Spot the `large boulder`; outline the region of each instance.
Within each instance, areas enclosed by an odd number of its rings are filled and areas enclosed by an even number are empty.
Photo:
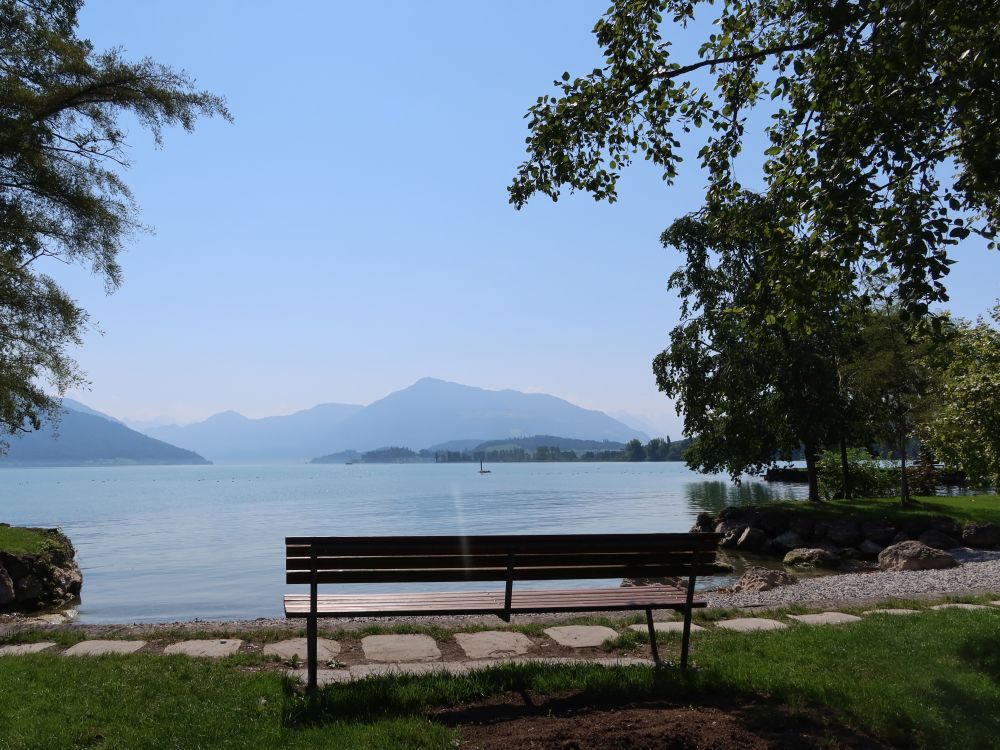
[[[780,586],[794,584],[797,579],[788,572],[760,567],[749,567],[733,587],[735,593],[767,591]]]
[[[0,567],[0,608],[12,603],[15,599],[15,590],[13,581],[4,567]]]
[[[0,612],[15,612],[26,613],[61,606],[78,599],[82,584],[82,575],[74,559],[74,549],[68,538],[56,529],[33,529],[44,537],[44,550],[36,553],[15,554],[10,552],[0,552]]]
[[[862,539],[861,530],[859,524],[853,519],[842,518],[829,521],[826,531],[826,538],[835,544],[842,546],[855,546],[860,543]]]
[[[747,524],[734,520],[722,520],[717,523],[714,529],[715,532],[724,536],[728,536],[735,535],[737,538],[747,526]]]
[[[867,539],[862,542],[858,549],[861,555],[865,559],[876,559],[885,547],[870,539]]]
[[[963,529],[961,535],[962,542],[966,545],[972,547],[986,548],[991,547],[1000,546],[1000,526],[990,522],[969,522]]]
[[[786,566],[802,568],[835,568],[839,566],[839,559],[827,550],[819,548],[798,548],[790,551],[785,555],[783,562]]]
[[[953,538],[961,537],[962,527],[952,518],[945,516],[932,516],[927,519],[928,528],[939,532]]]
[[[960,546],[959,542],[954,538],[938,530],[932,528],[920,535],[918,539],[922,543],[939,550],[949,550]]]
[[[789,511],[774,507],[764,507],[757,515],[754,521],[754,525],[763,530],[768,534],[773,536],[778,535],[788,530],[791,514]]]
[[[713,515],[705,512],[698,513],[694,524],[690,530],[691,533],[706,532],[713,532],[715,527],[715,519]]]
[[[771,539],[770,547],[775,551],[782,554],[797,548],[804,546],[804,540],[797,534],[791,531],[787,531]]]
[[[748,552],[758,552],[763,548],[767,541],[767,535],[763,530],[752,527],[747,527],[736,541],[735,548],[738,550]]]
[[[804,539],[808,539],[814,535],[815,521],[809,517],[801,515],[796,515],[791,518],[788,525],[788,530],[794,532]]]
[[[869,540],[877,545],[884,546],[892,542],[897,533],[896,527],[888,521],[880,520],[876,521],[866,521],[861,524],[861,531],[864,539]]]
[[[908,571],[950,568],[958,565],[955,559],[948,553],[929,546],[918,541],[911,540],[894,544],[886,548],[879,554],[878,559],[880,569],[886,571]]]

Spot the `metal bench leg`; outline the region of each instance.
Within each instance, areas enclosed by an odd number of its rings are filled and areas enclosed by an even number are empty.
[[[318,625],[316,616],[310,616],[307,620],[307,692],[313,693],[317,690],[318,676],[318,658],[317,637]]]
[[[691,622],[695,584],[695,576],[693,573],[689,579],[684,616],[681,655],[681,670],[687,669],[690,638]]]
[[[651,649],[655,664],[658,667],[662,666],[662,662],[658,652],[656,636],[656,631],[654,626],[652,610],[651,608],[646,608],[647,619],[647,623]]]

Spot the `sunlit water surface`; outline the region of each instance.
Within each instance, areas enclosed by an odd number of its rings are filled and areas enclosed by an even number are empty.
[[[727,504],[801,498],[805,488],[748,480],[738,487],[722,477],[707,479],[677,463],[494,464],[491,474],[480,475],[473,464],[149,467],[0,469],[0,520],[19,525],[59,527],[72,538],[85,579],[79,618],[86,623],[280,617],[283,592],[306,589],[284,585],[283,539],[287,535],[381,535],[658,532],[687,531],[699,511],[716,512]],[[366,591],[441,588],[437,583],[362,588]],[[363,587],[339,586],[344,592]]]

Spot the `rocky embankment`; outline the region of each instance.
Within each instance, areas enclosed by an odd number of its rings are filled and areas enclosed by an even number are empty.
[[[979,549],[994,549],[1000,546],[1000,526],[987,522],[973,522],[962,525],[948,516],[915,516],[901,521],[882,519],[860,521],[850,518],[815,518],[803,513],[776,507],[735,506],[725,508],[717,515],[706,513],[699,514],[692,531],[713,532],[724,534],[719,547],[743,552],[780,556],[789,567],[813,567],[835,569],[849,561],[877,561],[886,549],[904,542],[919,542],[923,546],[938,550],[948,550],[960,547]]]
[[[28,613],[59,607],[76,600],[80,594],[82,583],[82,574],[74,558],[75,552],[71,542],[66,536],[56,529],[31,529],[43,538],[39,551],[17,553],[0,550],[0,613]]]

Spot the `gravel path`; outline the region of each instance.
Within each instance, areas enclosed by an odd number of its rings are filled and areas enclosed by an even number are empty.
[[[959,548],[949,551],[961,565],[954,568],[938,570],[893,572],[878,571],[807,578],[795,584],[766,591],[734,594],[717,592],[704,592],[710,607],[763,607],[796,604],[840,604],[878,601],[893,598],[918,598],[956,594],[1000,593],[1000,551],[988,551]]]

